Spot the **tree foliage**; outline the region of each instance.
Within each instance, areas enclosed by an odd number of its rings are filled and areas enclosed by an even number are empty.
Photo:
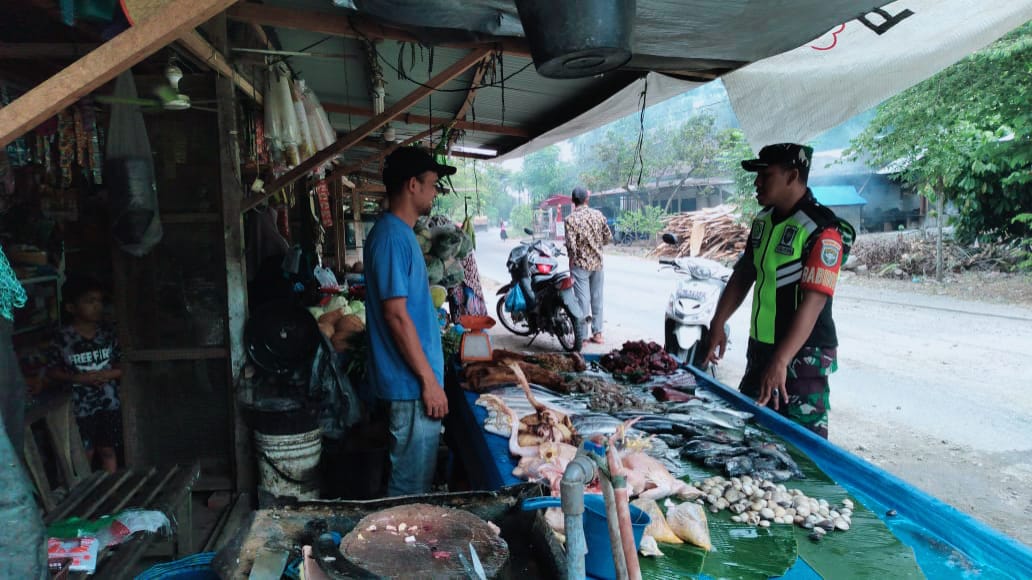
[[[521,235],[524,228],[533,226],[533,209],[530,205],[524,204],[520,204],[513,208],[510,214],[510,230],[514,233],[511,235]]]
[[[620,231],[638,234],[646,234],[653,236],[664,228],[663,219],[667,213],[661,208],[656,206],[644,206],[643,208],[623,212],[618,218],[616,223],[617,227]]]
[[[456,221],[461,221],[468,211],[469,215],[486,215],[493,224],[500,219],[507,219],[516,201],[507,191],[512,187],[513,175],[499,165],[470,159],[452,158],[447,162],[457,167],[458,171],[451,178],[451,183],[455,190],[452,194],[437,196],[435,204],[435,212],[450,216]]]
[[[879,166],[892,165],[900,169],[899,177],[908,186],[932,199],[942,195],[958,209],[955,234],[961,240],[1032,237],[1029,222],[1012,219],[1018,212],[1032,208],[1032,87],[1032,23],[1027,23],[988,47],[973,54],[929,79],[888,100],[879,107],[872,123],[853,141],[846,153],[854,158],[865,155]]]
[[[524,158],[522,171],[518,174],[518,183],[521,189],[529,191],[532,202],[536,203],[542,201],[555,194],[568,194],[576,184],[571,165],[561,160],[559,146],[553,145],[530,154]]]
[[[759,211],[760,207],[755,197],[755,173],[745,171],[740,164],[742,160],[753,158],[753,153],[742,131],[738,129],[728,129],[721,132],[719,151],[717,158],[717,164],[719,173],[730,177],[733,182],[733,191],[731,195],[726,201],[736,208],[737,220],[741,223],[747,223],[751,221],[753,215]]]

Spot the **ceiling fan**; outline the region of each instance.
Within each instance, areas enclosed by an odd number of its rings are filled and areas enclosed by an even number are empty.
[[[153,112],[180,111],[192,109],[210,112],[218,112],[214,108],[195,106],[188,95],[179,92],[179,82],[183,77],[183,73],[173,58],[169,62],[164,71],[164,75],[168,82],[157,86],[153,91],[156,98],[152,99],[144,98],[125,98],[110,96],[98,96],[94,98],[98,102],[110,105],[120,104],[125,105],[136,105],[141,107],[141,111],[146,113]],[[210,103],[213,101],[197,101],[197,103]]]

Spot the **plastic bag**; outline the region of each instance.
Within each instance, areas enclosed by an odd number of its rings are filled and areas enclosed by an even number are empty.
[[[116,104],[112,106],[107,143],[104,173],[108,184],[112,234],[124,251],[138,257],[146,254],[161,240],[163,232],[160,220],[152,154],[143,118],[138,105]],[[118,76],[113,96],[120,99],[133,100],[138,98],[134,80],[131,72],[127,71]]]
[[[526,310],[526,301],[522,291],[518,285],[514,285],[507,294],[505,304],[507,310],[512,313],[518,312],[522,312]]]

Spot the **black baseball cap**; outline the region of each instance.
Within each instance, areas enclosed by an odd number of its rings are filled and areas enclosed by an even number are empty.
[[[397,184],[409,178],[417,176],[427,171],[433,171],[440,177],[453,175],[458,171],[456,167],[440,164],[423,148],[412,146],[398,148],[386,157],[383,168],[383,179],[385,184]]]
[[[572,190],[571,197],[574,202],[580,203],[586,200],[589,196],[589,192],[583,187],[577,186]]]
[[[813,151],[812,147],[791,143],[783,143],[765,146],[761,149],[757,159],[743,160],[740,164],[745,171],[757,172],[771,165],[780,165],[797,168],[808,173],[811,163]]]

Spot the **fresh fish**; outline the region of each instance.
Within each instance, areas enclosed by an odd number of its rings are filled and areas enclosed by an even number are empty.
[[[669,448],[679,449],[681,447],[687,442],[687,439],[682,435],[663,433],[654,435],[656,438],[665,442]]]
[[[734,409],[722,403],[713,401],[705,401],[701,399],[695,399],[687,402],[674,404],[667,407],[668,412],[679,413],[677,412],[691,413],[701,409],[717,414],[721,414],[743,420],[747,420],[753,418],[753,413]]]
[[[754,441],[750,443],[750,448],[761,454],[772,458],[780,463],[780,468],[787,470],[796,477],[803,477],[803,474],[796,463],[787,452],[784,446],[771,442],[764,442]]]
[[[709,457],[720,457],[724,458],[736,456],[748,452],[750,448],[712,442],[707,440],[698,439],[691,441],[681,448],[681,456],[696,459],[703,459]]]
[[[724,469],[729,477],[738,477],[742,475],[747,475],[753,473],[754,469],[754,463],[749,455],[741,455],[727,459],[724,465]]]
[[[794,474],[788,470],[760,470],[758,471],[754,471],[751,476],[755,479],[757,478],[764,479],[776,482],[782,482],[793,478]]]
[[[619,426],[621,426],[624,422],[610,415],[602,413],[589,413],[574,414],[570,417],[576,431],[580,435],[585,438],[591,437],[596,434],[607,436],[614,434]]]
[[[729,429],[742,428],[745,424],[744,420],[742,419],[725,415],[719,415],[705,409],[694,409],[687,413],[673,413],[666,415],[669,420],[679,422],[709,425],[712,425]]]

